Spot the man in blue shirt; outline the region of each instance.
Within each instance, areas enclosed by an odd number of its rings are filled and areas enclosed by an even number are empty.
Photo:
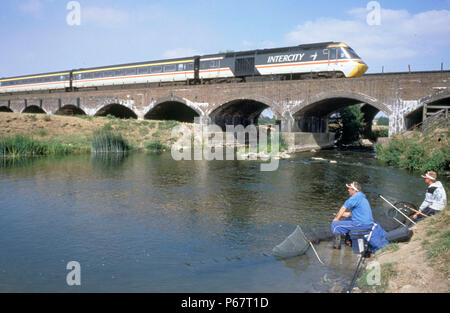
[[[351,184],[346,184],[350,197],[344,204],[336,215],[331,225],[331,230],[335,236],[335,242],[333,248],[340,249],[340,243],[341,239],[340,235],[345,235],[350,231],[365,230],[369,229],[373,226],[374,222],[370,205],[364,194],[362,193],[360,184],[356,182],[352,182]],[[344,220],[340,219],[344,218]]]

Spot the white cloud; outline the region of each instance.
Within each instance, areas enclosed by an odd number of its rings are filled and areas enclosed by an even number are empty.
[[[29,14],[37,18],[41,18],[43,14],[43,6],[40,0],[28,0],[25,2],[20,4],[19,7],[20,11],[24,13]]]
[[[365,59],[376,61],[385,61],[432,55],[442,46],[450,46],[450,11],[446,10],[435,10],[412,14],[405,10],[397,10],[381,9],[381,25],[375,26],[368,25],[366,21],[368,11],[364,8],[349,10],[350,18],[345,20],[341,19],[322,18],[299,25],[291,32],[286,35],[285,39],[290,44],[298,44],[325,41],[340,41],[345,42],[351,46]]]

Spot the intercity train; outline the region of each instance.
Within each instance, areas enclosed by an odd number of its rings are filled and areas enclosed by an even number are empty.
[[[344,43],[326,42],[288,47],[235,52],[230,52],[199,56],[117,65],[63,71],[59,72],[39,74],[6,78],[0,78],[0,93],[7,93],[27,91],[62,89],[68,91],[89,87],[96,87],[118,85],[156,83],[175,82],[184,82],[190,84],[225,81],[247,81],[258,79],[301,79],[307,77],[343,77],[350,78],[362,76],[369,68],[366,64],[351,47]]]

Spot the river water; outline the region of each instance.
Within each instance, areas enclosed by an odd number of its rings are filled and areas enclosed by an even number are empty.
[[[348,197],[345,182],[360,181],[376,215],[383,214],[386,206],[377,195],[421,204],[426,186],[419,174],[384,166],[370,153],[322,151],[317,153],[301,153],[288,160],[281,160],[278,169],[272,172],[261,172],[258,161],[174,161],[169,153],[158,155],[134,153],[124,157],[95,157],[85,155],[37,159],[5,164],[0,168],[0,292],[327,292],[339,290],[348,286],[359,258],[347,247],[341,250],[331,250],[331,241],[317,244],[316,249],[325,265],[319,263],[310,248],[305,255],[280,261],[271,255],[271,249],[295,230],[296,225],[328,228],[334,214]],[[81,286],[67,286],[66,277],[70,271],[66,267],[69,261],[80,262]],[[311,157],[319,157],[338,162],[316,161]]]

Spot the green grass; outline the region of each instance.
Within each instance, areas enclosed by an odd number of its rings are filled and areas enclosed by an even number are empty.
[[[40,141],[36,140],[32,137],[28,137],[23,135],[17,135],[10,137],[2,137],[0,140],[0,156],[7,157],[19,157],[42,156],[48,155],[67,154],[72,153],[73,149],[71,146],[63,144],[53,141]]]
[[[358,279],[357,283],[360,288],[365,291],[372,291],[374,288],[376,293],[383,293],[388,287],[390,279],[391,279],[397,276],[397,271],[394,269],[398,262],[394,262],[390,263],[381,264],[380,271],[380,284],[373,286],[368,284],[368,278],[371,274],[374,269],[369,270],[364,272],[362,276]]]

